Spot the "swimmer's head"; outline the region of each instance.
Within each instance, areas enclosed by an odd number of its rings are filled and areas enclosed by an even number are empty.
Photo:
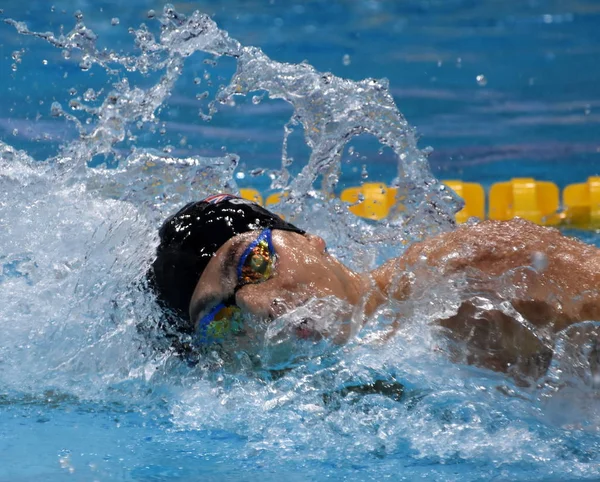
[[[150,280],[161,306],[172,314],[183,320],[188,320],[190,301],[203,271],[222,245],[232,238],[243,233],[267,228],[304,234],[304,231],[285,221],[278,216],[250,201],[228,194],[219,194],[207,198],[201,201],[188,204],[166,220],[159,231],[160,243],[157,249],[157,255],[150,271]]]

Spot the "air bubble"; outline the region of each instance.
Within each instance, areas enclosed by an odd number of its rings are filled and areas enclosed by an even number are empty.
[[[369,175],[368,172],[367,167],[366,165],[362,165],[361,176],[362,179],[367,179]]]
[[[478,85],[483,87],[487,85],[487,78],[482,74],[478,75],[477,74],[476,80]]]
[[[120,21],[119,18],[115,17],[111,19],[111,24],[112,26],[116,26],[119,25]]]
[[[48,60],[44,59],[42,61],[43,65],[48,65]]]
[[[342,59],[342,62],[344,66],[349,66],[351,63],[351,59],[349,54],[345,54]]]
[[[69,94],[72,96],[76,95],[77,94],[77,90],[74,88],[70,88],[69,90]]]
[[[263,97],[258,95],[256,95],[252,97],[252,102],[254,105],[258,105],[262,101]]]
[[[15,128],[14,130],[13,128],[12,134],[13,136],[17,136],[19,132],[17,128]]]
[[[201,83],[201,79],[199,77],[195,77],[194,80],[194,84],[199,85]]]
[[[152,9],[147,12],[147,18],[152,19],[156,17],[156,13],[154,9],[153,11]]]
[[[83,12],[82,14],[81,10],[77,10],[74,14],[75,19],[78,21],[82,21],[84,17]]]

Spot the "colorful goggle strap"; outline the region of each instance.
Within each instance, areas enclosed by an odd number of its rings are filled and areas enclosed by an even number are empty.
[[[261,242],[266,241],[270,255],[274,255],[274,248],[272,242],[271,229],[266,227],[259,235],[244,251],[239,261],[237,268],[238,285],[234,291],[234,295],[228,300],[217,305],[208,313],[199,320],[197,328],[197,343],[204,345],[214,341],[208,334],[210,324],[213,322],[220,311],[230,307],[235,306],[235,293],[242,285],[247,284],[243,279],[243,268],[246,262],[247,258],[252,252]]]

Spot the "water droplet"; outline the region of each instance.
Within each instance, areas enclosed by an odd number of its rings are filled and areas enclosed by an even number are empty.
[[[353,155],[355,151],[355,150],[354,146],[349,146],[348,149],[348,153],[349,155]]]
[[[86,57],[85,56],[79,64],[80,69],[83,71],[89,71],[92,66],[92,62]]]
[[[362,179],[366,179],[368,178],[368,174],[367,167],[366,165],[362,165],[361,176]]]
[[[63,50],[62,53],[62,57],[66,60],[70,59],[71,57],[71,52],[68,50]]]
[[[195,77],[194,80],[194,84],[198,85],[199,84],[201,83],[201,79],[199,77]]]
[[[115,17],[111,19],[111,24],[112,26],[116,26],[119,25],[120,21],[119,18]]]
[[[532,260],[531,258],[533,268],[537,271],[540,272],[544,271],[547,268],[548,264],[548,260],[547,255],[541,252],[534,252],[532,255]]]
[[[155,18],[156,14],[155,10],[152,10],[152,9],[147,12],[147,18],[151,19]]]
[[[159,131],[159,132],[161,135],[165,135],[166,134],[166,130],[165,126],[162,126]]]
[[[84,100],[89,102],[90,101],[96,100],[96,96],[97,96],[96,92],[91,88],[88,88],[83,95]]]
[[[77,10],[74,14],[75,19],[78,21],[82,21],[84,17],[82,12],[80,11],[82,10]]]
[[[70,88],[69,90],[69,94],[72,96],[76,95],[77,94],[77,90],[74,88]]]
[[[17,71],[17,66],[14,62],[11,66],[12,71]]]
[[[62,108],[61,104],[57,102],[53,102],[51,106],[51,114],[52,116],[57,117],[61,115],[63,111]]]
[[[349,66],[351,63],[351,59],[349,54],[345,54],[342,59],[342,62],[344,66]]]
[[[487,85],[487,79],[483,74],[479,74],[476,78],[477,84],[482,87]]]

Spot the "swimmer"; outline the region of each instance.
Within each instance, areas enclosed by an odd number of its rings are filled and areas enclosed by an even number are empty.
[[[535,379],[543,375],[549,364],[555,335],[571,325],[585,320],[600,320],[600,250],[563,235],[558,230],[539,226],[524,220],[488,221],[467,225],[413,244],[400,256],[369,272],[359,273],[352,271],[329,253],[323,240],[287,222],[259,205],[232,195],[221,194],[187,205],[165,221],[160,230],[160,243],[149,275],[159,303],[178,331],[189,335],[200,345],[222,342],[230,336],[241,342],[252,335],[250,327],[244,325],[244,316],[251,316],[268,324],[314,300],[341,300],[341,320],[335,330],[316,327],[309,317],[294,326],[294,336],[304,339],[330,338],[336,343],[345,343],[356,331],[356,324],[346,322],[350,318],[366,324],[379,307],[392,300],[408,309],[411,300],[424,300],[437,287],[454,283],[460,296],[454,310],[437,321],[453,344],[457,360],[524,378]],[[384,338],[402,327],[402,316],[398,317]]]

